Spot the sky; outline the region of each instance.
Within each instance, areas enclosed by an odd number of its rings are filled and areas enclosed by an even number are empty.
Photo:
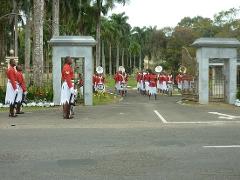
[[[221,11],[225,10],[229,10],[229,9],[234,7],[236,8],[240,7],[240,0],[130,0],[125,6],[117,5],[109,14],[116,13],[120,13],[125,12],[129,18],[128,22],[132,27],[137,26],[141,27],[146,26],[157,26],[157,28],[169,27],[175,27],[181,19],[187,16],[191,17],[200,16],[207,17],[213,19],[214,15]]]

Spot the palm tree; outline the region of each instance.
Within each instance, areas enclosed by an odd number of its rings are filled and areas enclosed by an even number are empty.
[[[129,17],[124,14],[126,13],[122,13],[118,14],[114,14],[110,17],[113,22],[113,24],[115,32],[115,38],[117,51],[116,58],[116,69],[118,70],[119,65],[120,53],[120,47],[123,42],[125,42],[125,41],[127,34],[129,34],[131,28],[129,24],[127,22],[128,18]]]
[[[60,30],[61,34],[74,35],[79,35],[92,34],[90,35],[96,34],[95,26],[96,22],[95,15],[95,8],[91,6],[91,0],[61,0],[60,3],[60,12],[61,10],[60,19],[60,25],[61,23]]]
[[[103,40],[103,43],[106,42],[108,44],[108,51],[109,51],[109,63],[108,63],[108,66],[109,66],[109,74],[111,76],[112,75],[112,44],[114,40],[114,32],[115,30],[114,30],[113,22],[112,21],[105,18],[102,19],[102,33],[101,34],[102,34],[102,40]],[[104,54],[103,54],[103,57],[104,57]],[[104,58],[103,58],[103,61],[104,61]],[[103,66],[104,66],[104,63],[103,63]],[[104,67],[103,67],[104,68]]]
[[[34,79],[34,83],[37,87],[41,87],[43,84],[43,80],[42,76],[43,72],[43,35],[44,9],[44,0],[33,0],[33,11],[34,33],[33,37],[34,43],[33,56],[34,57],[33,62],[33,69]]]
[[[134,57],[133,62],[133,69],[135,69],[136,65],[136,56],[139,54],[141,46],[140,45],[138,42],[133,40],[134,41],[131,41],[129,48],[130,54],[133,55],[133,59]]]
[[[140,71],[142,67],[142,53],[144,52],[145,48],[147,35],[146,34],[146,27],[141,28],[139,27],[134,27],[132,31],[132,35],[137,42],[138,42],[140,46],[139,55],[139,63],[138,67]]]
[[[52,36],[59,36],[59,0],[52,0]]]
[[[0,62],[4,61],[5,55],[6,57],[7,42],[9,41],[8,37],[11,31],[12,34],[12,28],[10,24],[9,17],[11,16],[8,16],[5,18],[2,17],[4,16],[10,12],[11,12],[12,7],[11,6],[11,1],[7,0],[4,1],[1,1],[0,10],[0,18],[1,16],[0,23]]]
[[[22,9],[26,16],[25,33],[25,40],[24,56],[25,70],[27,73],[25,75],[26,82],[28,85],[29,81],[30,65],[31,53],[31,38],[32,20],[32,5],[30,1],[31,0],[24,0],[22,4]]]
[[[92,0],[93,7],[95,8],[96,27],[96,42],[97,40],[96,49],[96,66],[99,66],[100,64],[100,54],[101,46],[100,48],[101,40],[101,14],[106,15],[109,10],[113,8],[115,3],[118,3],[125,4],[127,0]]]
[[[101,44],[102,54],[102,64],[101,64],[104,70],[104,75],[106,72],[106,66],[105,51],[105,44],[109,35],[109,33],[112,33],[110,32],[109,31],[109,20],[105,18],[102,18],[101,20],[102,22],[101,21],[102,28],[101,26],[102,32],[101,30],[102,41],[101,39],[102,45]]]

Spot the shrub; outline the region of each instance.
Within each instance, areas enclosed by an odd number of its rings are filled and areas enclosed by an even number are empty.
[[[28,88],[28,96],[27,94],[28,100],[33,101],[51,101],[52,103],[53,97],[53,88],[50,86],[42,87],[40,88],[32,86]]]
[[[1,86],[0,89],[0,103],[4,103],[5,99],[5,88],[4,90]]]

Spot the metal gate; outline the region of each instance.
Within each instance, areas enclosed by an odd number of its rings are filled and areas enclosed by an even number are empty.
[[[213,78],[210,78],[209,81],[209,101],[212,102],[224,102],[225,100],[225,76],[222,74],[217,76]]]
[[[182,98],[182,100],[193,101],[197,102],[198,100],[198,77],[189,75],[188,74],[186,79],[183,78],[183,82],[181,90]]]

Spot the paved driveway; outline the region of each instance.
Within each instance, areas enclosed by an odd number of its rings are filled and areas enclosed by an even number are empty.
[[[7,113],[0,113],[0,180],[7,180],[83,180],[180,180],[240,180],[240,128],[238,108],[226,105],[192,106],[179,104],[180,97],[159,96],[157,101],[143,97],[135,92],[131,93],[119,103],[110,105],[89,107],[78,106],[75,110],[76,115],[74,120],[62,120],[61,107],[45,111],[29,112],[15,119],[6,118]]]

